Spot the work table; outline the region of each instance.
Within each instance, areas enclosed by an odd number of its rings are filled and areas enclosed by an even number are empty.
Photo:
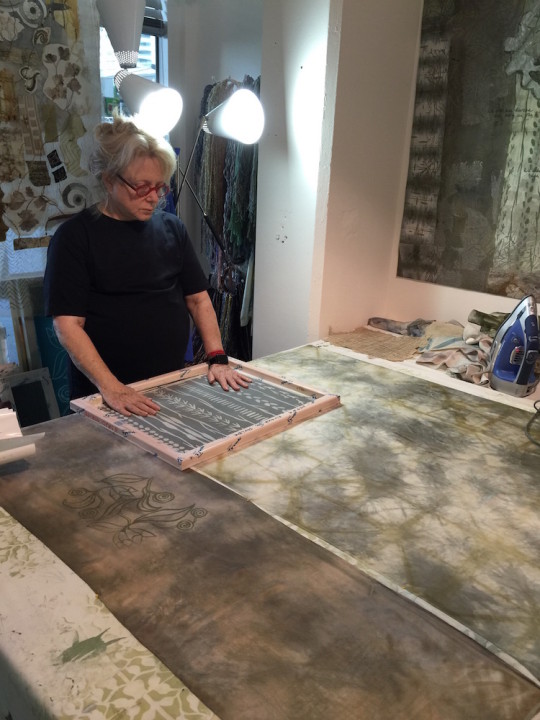
[[[522,432],[529,412],[401,373],[320,343],[257,360],[257,366],[340,396],[342,407],[195,470],[180,472],[78,414],[35,427],[47,433],[34,458],[0,469],[0,496],[3,557],[0,567],[5,594],[0,639],[10,670],[12,704],[20,682],[33,688],[28,694],[33,712],[40,708],[50,717],[107,717],[101,709],[117,702],[129,718],[145,718],[141,709],[151,696],[167,718],[310,719],[322,717],[429,718],[444,706],[446,719],[461,718],[465,706],[474,718],[523,720],[540,707],[540,619],[532,601],[540,587],[536,541],[540,528],[539,451]]]

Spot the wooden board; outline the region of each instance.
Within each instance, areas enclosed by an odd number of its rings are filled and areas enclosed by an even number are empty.
[[[71,401],[71,408],[75,411],[84,412],[87,416],[157,456],[183,470],[197,464],[241,449],[253,443],[282,431],[302,421],[340,406],[339,396],[309,388],[235,360],[231,360],[237,370],[252,379],[248,388],[225,392],[217,383],[210,385],[207,379],[207,364],[202,364],[129,385],[155,400],[162,407],[156,416],[124,416],[105,405],[100,393]]]

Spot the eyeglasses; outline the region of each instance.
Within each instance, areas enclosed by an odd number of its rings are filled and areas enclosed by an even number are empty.
[[[147,196],[152,192],[155,191],[159,199],[164,198],[169,192],[169,187],[166,183],[161,183],[155,186],[152,186],[146,183],[136,186],[133,185],[119,174],[116,176],[127,186],[134,191],[139,198],[143,198]]]

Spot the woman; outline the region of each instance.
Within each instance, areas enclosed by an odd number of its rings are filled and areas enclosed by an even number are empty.
[[[101,202],[69,219],[57,230],[50,243],[44,281],[46,312],[51,315],[58,338],[70,356],[71,398],[80,397],[99,391],[107,405],[125,415],[154,415],[159,409],[159,405],[125,384],[183,368],[192,317],[200,334],[209,361],[208,378],[210,383],[217,381],[224,389],[246,387],[249,381],[232,369],[223,350],[218,323],[207,291],[208,283],[198,262],[183,224],[175,215],[157,209],[168,190],[167,181],[173,174],[176,162],[174,151],[168,144],[149,135],[129,121],[117,117],[114,122],[98,125],[95,132],[96,145],[90,160],[90,171],[100,179],[105,193]]]

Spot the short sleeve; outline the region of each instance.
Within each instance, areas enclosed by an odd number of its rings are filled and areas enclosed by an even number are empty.
[[[77,217],[65,222],[55,233],[51,239],[48,250],[46,268],[44,278],[44,290],[45,312],[49,316],[67,315],[81,317],[86,317],[90,282],[88,248],[88,242],[83,224]]]
[[[175,223],[180,243],[181,265],[181,273],[180,282],[184,296],[195,294],[209,289],[209,284],[194,249],[184,224],[175,216],[168,217],[166,213],[164,213],[166,223],[171,222]]]

